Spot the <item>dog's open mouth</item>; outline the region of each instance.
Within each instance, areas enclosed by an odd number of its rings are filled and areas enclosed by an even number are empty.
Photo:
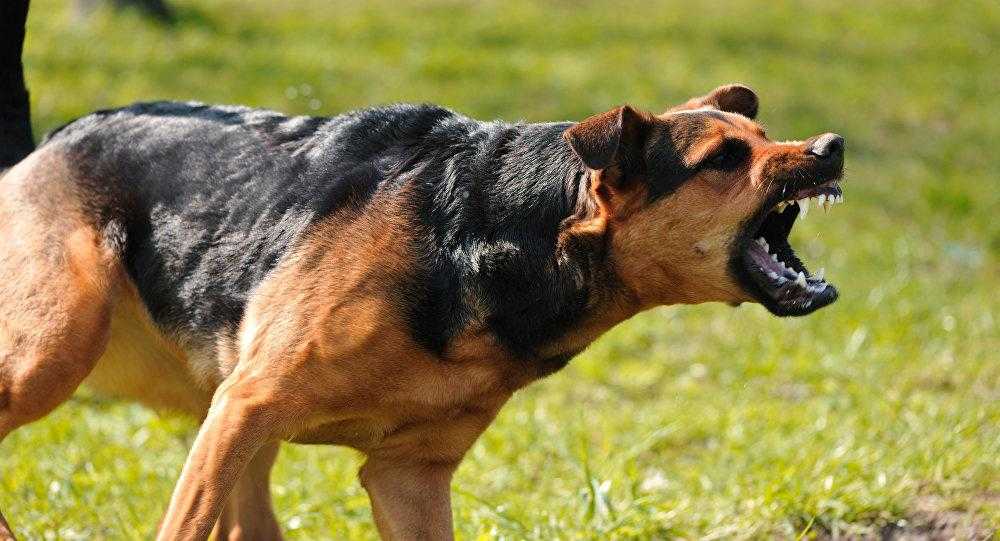
[[[759,224],[751,226],[743,241],[741,264],[746,278],[755,286],[751,288],[761,302],[773,313],[780,316],[792,316],[805,315],[835,301],[838,296],[837,289],[827,282],[822,268],[814,273],[809,271],[795,253],[788,240],[793,225],[799,216],[805,217],[810,208],[826,210],[835,205],[843,202],[843,195],[838,180],[832,180],[821,184],[800,189],[791,196],[783,199],[770,209]]]

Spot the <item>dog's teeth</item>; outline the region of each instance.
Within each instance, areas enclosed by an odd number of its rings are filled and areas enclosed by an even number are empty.
[[[797,285],[804,287],[807,285],[806,278],[803,272],[799,271],[798,273],[795,281]]]
[[[824,194],[820,194],[817,199],[817,203],[818,207],[822,207],[824,210],[824,212],[828,212],[830,208],[834,203],[834,195],[827,196]]]
[[[756,242],[767,252],[769,252],[769,246],[766,240],[762,237],[756,239]]]
[[[808,213],[809,209],[809,199],[805,198],[798,201],[800,209],[800,217],[805,218]]]
[[[787,202],[782,201],[778,203],[775,207],[776,212],[781,213],[788,206]]]
[[[779,262],[776,254],[771,254],[771,257],[774,262]]]
[[[768,277],[773,280],[777,280],[779,277],[777,274],[772,271],[769,271],[768,273]]]

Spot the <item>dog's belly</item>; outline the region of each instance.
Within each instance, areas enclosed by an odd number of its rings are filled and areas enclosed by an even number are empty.
[[[209,370],[217,370],[217,361],[214,355],[203,358],[184,351],[164,335],[152,322],[147,311],[131,286],[119,299],[112,313],[110,340],[104,353],[84,383],[90,388],[102,395],[136,401],[154,409],[183,412],[200,418],[207,412],[216,382],[203,376]],[[211,366],[200,367],[195,365],[210,364]]]

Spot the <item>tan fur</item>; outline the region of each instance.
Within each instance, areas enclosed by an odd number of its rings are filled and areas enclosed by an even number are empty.
[[[728,261],[731,251],[731,242],[743,220],[761,201],[752,195],[750,186],[721,182],[710,174],[701,174],[685,183],[675,193],[652,206],[625,218],[613,229],[612,242],[616,268],[621,278],[637,296],[640,306],[646,308],[664,304],[695,303],[710,301],[737,302],[751,300],[728,271]]]
[[[201,419],[209,407],[214,387],[207,387],[199,382],[189,362],[188,356],[177,344],[170,340],[155,326],[130,280],[122,279],[123,291],[115,298],[111,321],[111,339],[105,351],[84,383],[107,396],[134,400],[155,409],[180,411]]]
[[[68,398],[96,361],[108,338],[110,302],[115,273],[114,264],[98,233],[83,220],[78,205],[47,206],[55,198],[73,196],[66,186],[29,175],[35,169],[45,169],[55,176],[68,174],[67,165],[44,154],[34,154],[0,178],[0,228],[5,244],[0,262],[0,418],[0,441],[16,427],[43,416]],[[0,539],[14,539],[9,527],[0,514]],[[25,206],[37,209],[37,213],[24,213]]]
[[[246,539],[263,540],[281,539],[280,527],[272,509],[270,490],[270,470],[278,454],[279,442],[275,441],[265,445],[257,452],[236,484],[215,526],[211,538],[220,541],[234,541]]]
[[[15,427],[44,415],[70,395],[95,362],[108,338],[109,302],[116,270],[110,253],[101,243],[99,233],[88,226],[77,207],[67,204],[54,213],[44,208],[54,197],[71,196],[64,186],[26,177],[31,168],[48,169],[55,175],[67,174],[66,165],[41,153],[28,158],[2,178],[3,196],[0,200],[0,227],[6,243],[0,265],[0,363],[0,403],[6,404],[0,411],[0,438]],[[25,204],[41,209],[34,217],[23,212]]]

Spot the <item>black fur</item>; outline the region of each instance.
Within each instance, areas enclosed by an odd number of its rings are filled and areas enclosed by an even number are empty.
[[[408,305],[417,336],[427,347],[438,351],[471,319],[481,319],[511,351],[527,357],[532,356],[536,347],[558,336],[576,322],[595,297],[594,286],[612,278],[602,273],[602,250],[569,248],[572,254],[555,253],[560,224],[577,210],[576,196],[585,168],[560,135],[570,124],[509,125],[498,123],[473,123],[460,119],[464,136],[457,142],[450,130],[446,130],[448,140],[431,142],[443,155],[430,159],[419,178],[413,204],[426,233],[425,268],[418,273],[431,278],[416,285],[416,297]],[[477,301],[470,306],[469,296]]]
[[[405,196],[422,234],[411,282],[399,292],[415,337],[430,350],[442,352],[451,337],[472,321],[484,322],[511,351],[529,358],[536,347],[569,328],[595,298],[595,285],[604,281],[601,246],[567,246],[572,255],[555,253],[560,224],[576,211],[586,169],[561,137],[569,123],[523,125],[474,121],[439,107],[402,105],[361,111],[330,118],[285,117],[276,113],[242,108],[159,102],[91,114],[56,131],[45,144],[60,146],[74,157],[94,194],[94,204],[104,223],[117,223],[124,232],[124,263],[156,321],[171,330],[208,334],[237,326],[249,295],[316,220],[347,206],[363,209],[377,191]]]
[[[29,6],[29,0],[4,0],[0,5],[0,170],[11,167],[30,153],[34,148],[30,118],[30,109],[28,92],[25,86],[22,62],[23,43],[25,34],[25,27]]]

